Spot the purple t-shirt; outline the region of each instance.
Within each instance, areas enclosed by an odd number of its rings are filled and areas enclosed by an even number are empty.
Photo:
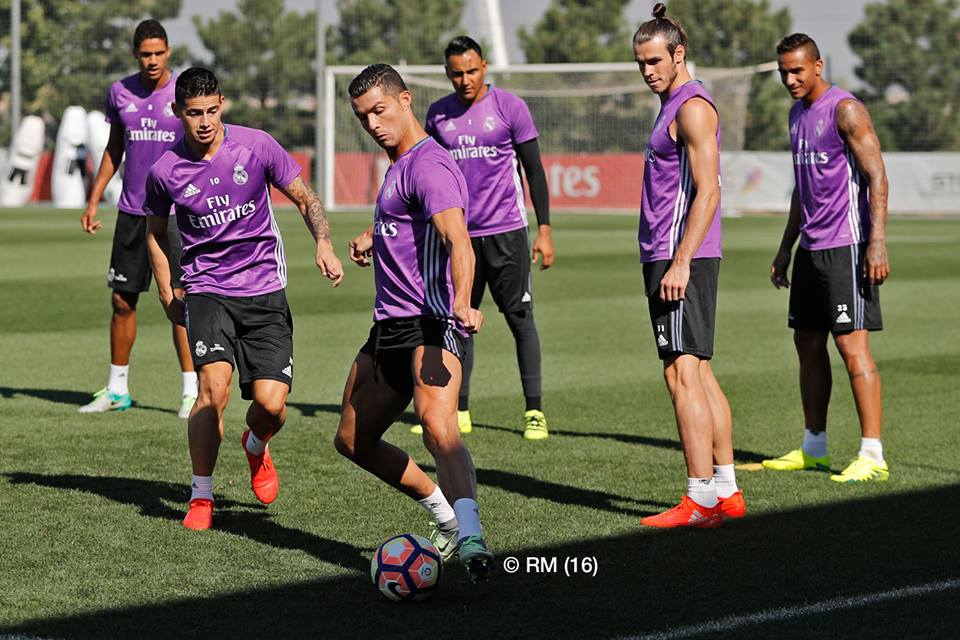
[[[835,114],[838,102],[856,97],[833,85],[811,105],[807,106],[802,100],[796,102],[790,110],[789,127],[796,183],[801,201],[800,247],[810,250],[820,250],[848,246],[866,241],[869,237],[871,223],[869,198],[866,181],[859,171],[852,153],[837,130]]]
[[[469,190],[471,207],[468,220],[468,230],[471,237],[487,236],[516,230],[527,227],[524,191],[514,146],[538,138],[538,133],[527,105],[522,99],[506,91],[489,86],[486,96],[470,105],[466,105],[453,93],[433,103],[427,111],[425,128],[450,154],[457,163],[465,178]]]
[[[174,204],[183,248],[181,263],[184,274],[182,280],[187,293],[210,293],[233,297],[263,295],[286,287],[287,271],[282,241],[270,202],[269,184],[284,188],[300,174],[300,167],[275,139],[262,130],[224,124],[225,132],[221,146],[210,161],[195,158],[182,141],[163,155],[151,169],[147,178],[145,207],[149,215],[167,216]]]
[[[147,215],[143,208],[146,177],[151,167],[182,135],[182,125],[173,113],[171,105],[175,99],[176,77],[174,73],[163,87],[152,91],[143,85],[137,73],[111,84],[106,102],[105,119],[110,125],[124,127],[125,164],[122,193],[118,205],[119,210],[134,215]]]
[[[463,176],[451,157],[431,138],[427,137],[402,155],[389,167],[377,197],[373,227],[373,257],[376,290],[374,320],[423,316],[453,319],[454,289],[448,252],[430,220],[433,215],[452,208],[468,209],[468,188]]]
[[[713,100],[699,81],[690,81],[675,90],[662,105],[646,147],[639,229],[640,256],[643,263],[672,259],[685,232],[688,213],[696,193],[685,146],[670,136],[669,127],[675,120],[682,105],[692,98],[701,98],[716,108]],[[720,205],[718,201],[713,221],[693,258],[722,258]],[[718,150],[722,139],[719,124],[716,135]]]

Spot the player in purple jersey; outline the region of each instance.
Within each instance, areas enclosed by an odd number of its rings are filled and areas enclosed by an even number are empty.
[[[110,327],[111,364],[107,386],[96,393],[90,403],[80,408],[81,414],[126,409],[132,404],[128,383],[130,354],[136,337],[137,321],[136,308],[140,293],[149,290],[150,270],[148,258],[146,222],[143,206],[145,177],[150,167],[180,136],[180,127],[171,109],[175,77],[167,66],[170,53],[166,31],[156,20],[145,20],[136,27],[133,42],[133,52],[139,63],[139,72],[111,84],[106,107],[106,120],[111,124],[110,135],[81,225],[85,232],[95,234],[102,226],[97,217],[100,200],[125,155],[125,171],[107,284],[112,288],[112,315]],[[173,338],[182,373],[182,388],[179,416],[186,419],[197,395],[197,378],[191,359],[185,329],[173,324]],[[175,296],[183,297],[179,268],[175,268],[172,276],[156,281],[162,299],[172,287]],[[170,238],[176,239],[176,227],[171,221]],[[179,251],[179,242],[170,245]]]
[[[883,329],[878,290],[890,272],[885,239],[888,185],[879,142],[867,110],[858,99],[822,78],[823,65],[817,45],[808,35],[796,33],[784,38],[777,46],[780,79],[796,101],[790,112],[789,126],[796,181],[786,228],[770,272],[774,287],[790,287],[789,321],[799,359],[801,397],[806,428],[802,446],[776,459],[763,461],[765,468],[777,470],[830,469],[826,435],[826,419],[832,384],[827,338],[831,333],[847,368],[860,421],[862,439],[858,456],[840,473],[830,479],[843,483],[889,479],[881,442],[882,406],[881,381],[868,344],[869,332]],[[794,259],[792,282],[786,277],[792,250],[799,237],[800,243]]]
[[[146,180],[146,205],[153,244],[150,257],[158,281],[171,269],[166,231],[168,217],[174,208],[183,245],[184,301],[167,293],[162,301],[170,319],[186,326],[199,376],[199,395],[189,418],[188,435],[193,474],[190,508],[182,524],[197,531],[211,527],[213,507],[212,478],[223,433],[223,415],[228,402],[234,367],[238,371],[242,398],[251,400],[241,441],[250,466],[252,491],[266,505],[276,499],[279,481],[266,444],[284,425],[286,397],[292,388],[293,371],[292,319],[285,295],[287,270],[282,241],[270,202],[269,186],[278,187],[298,208],[316,242],[316,265],[337,286],[343,277],[342,268],[332,248],[328,221],[322,202],[300,176],[300,167],[267,132],[221,123],[222,96],[215,76],[206,69],[190,68],[177,79],[174,111],[182,124],[183,139],[153,165]]]
[[[484,317],[469,304],[474,262],[464,215],[468,208],[467,184],[452,158],[422,129],[412,109],[412,96],[399,74],[390,65],[376,64],[365,68],[348,86],[353,109],[362,126],[386,152],[391,163],[378,194],[373,225],[350,243],[350,258],[360,266],[374,265],[375,279],[374,327],[351,367],[344,390],[341,420],[335,440],[337,451],[420,504],[432,515],[436,523],[432,537],[445,561],[458,552],[472,580],[485,579],[494,558],[485,545],[476,498],[476,478],[472,458],[461,440],[456,411],[462,375],[461,361],[465,336],[480,329]],[[435,459],[439,488],[406,453],[381,438],[413,399],[416,416],[424,427],[423,442]]]
[[[654,19],[643,24],[634,35],[634,55],[646,83],[661,100],[661,109],[647,145],[642,194],[639,239],[645,285],[656,344],[673,404],[687,469],[687,491],[679,505],[663,513],[641,519],[646,526],[715,528],[727,517],[743,517],[746,507],[734,475],[731,408],[713,373],[711,365],[719,265],[721,256],[719,155],[720,141],[719,119],[713,100],[700,83],[693,80],[686,65],[687,36],[680,24],[666,15],[666,7],[660,2],[653,9]]]
[[[523,419],[524,439],[541,440],[548,437],[547,423],[542,408],[540,342],[533,314],[531,263],[542,257],[541,270],[549,268],[554,261],[554,247],[549,217],[549,196],[545,174],[540,157],[538,133],[527,105],[515,95],[485,83],[486,62],[479,44],[467,36],[459,36],[450,42],[445,51],[446,71],[454,89],[453,93],[433,103],[427,111],[425,130],[450,152],[466,178],[471,202],[467,224],[476,260],[471,306],[478,309],[487,285],[514,337],[522,387],[526,403]],[[463,361],[463,378],[458,405],[458,421],[463,434],[472,430],[468,396],[474,357],[473,338],[468,338]],[[530,193],[538,221],[538,233],[531,252],[522,178],[519,169],[521,164],[530,186]]]

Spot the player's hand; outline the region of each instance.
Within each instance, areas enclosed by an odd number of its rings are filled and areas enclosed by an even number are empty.
[[[317,246],[316,263],[322,274],[332,281],[333,288],[339,286],[344,276],[342,265],[339,259],[335,254],[333,247],[329,240],[319,240]]]
[[[349,242],[349,258],[356,264],[361,267],[366,267],[371,265],[370,258],[372,254],[373,239],[371,231],[367,230]]]
[[[185,305],[184,301],[175,297],[168,303],[164,304],[164,310],[169,320],[173,323],[178,325],[185,326]]]
[[[471,333],[478,333],[482,325],[484,320],[482,312],[478,309],[471,308],[467,305],[459,305],[454,307],[454,315],[459,322],[463,325],[465,329]]]
[[[96,233],[102,226],[101,222],[96,219],[98,211],[98,204],[88,204],[84,213],[81,217],[81,226],[84,231],[92,235]]]
[[[553,263],[555,255],[551,229],[549,225],[541,225],[532,248],[532,262],[536,263],[541,255],[543,259],[540,270],[545,270],[551,267]]]
[[[660,285],[660,299],[665,302],[673,302],[682,300],[689,282],[690,272],[690,263],[674,261],[668,269],[661,280]]]
[[[885,239],[878,239],[869,241],[865,258],[864,267],[865,276],[869,281],[871,285],[880,285],[886,280],[889,275],[890,270]]]
[[[790,251],[779,250],[771,266],[770,278],[773,285],[778,289],[782,287],[789,288],[790,284],[787,275],[787,271],[791,257]]]

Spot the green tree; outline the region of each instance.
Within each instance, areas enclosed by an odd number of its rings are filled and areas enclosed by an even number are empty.
[[[221,11],[217,17],[205,20],[195,16],[194,23],[203,45],[214,55],[210,67],[217,75],[229,104],[225,116],[226,121],[266,130],[287,148],[313,146],[315,129],[313,104],[309,99],[316,92],[313,64],[315,53],[315,13],[302,14],[285,10],[284,0],[240,0],[233,11]]]
[[[59,119],[66,106],[79,105],[89,109],[103,109],[109,83],[136,70],[136,63],[132,56],[132,36],[136,23],[148,17],[164,20],[178,15],[181,0],[75,0],[68,2],[49,0],[22,0],[21,15],[21,49],[23,113],[40,115],[52,125]],[[0,47],[10,47],[9,0],[1,0],[0,5]],[[0,69],[0,94],[9,92],[9,56]],[[183,59],[182,52],[174,50],[175,60]]]
[[[524,28],[518,29],[518,38],[529,63],[609,62],[630,60],[630,38],[632,34],[623,13],[630,0],[554,0],[539,22],[529,31]]]
[[[726,68],[751,66],[776,59],[775,47],[779,40],[791,30],[790,10],[771,11],[768,0],[674,0],[668,4],[668,14],[679,20],[689,36],[688,59],[703,67]],[[791,100],[774,72],[749,76],[750,85],[745,109],[735,107],[739,79],[726,79],[714,82],[712,88],[719,103],[722,95],[729,98],[726,115],[720,108],[721,118],[725,120],[725,148],[742,148],[758,150],[786,149],[789,145],[786,122]]]
[[[441,64],[446,43],[461,31],[460,22],[466,0],[338,0],[340,22],[327,28],[327,61],[331,64],[345,64],[366,65],[379,62],[394,64],[402,62],[409,64]]]
[[[866,84],[864,98],[869,107],[883,147],[887,150],[955,150],[960,148],[960,69],[956,63],[960,58],[960,19],[957,15],[958,3],[954,0],[888,0],[865,6],[865,18],[849,35],[850,46],[863,62],[854,72]]]

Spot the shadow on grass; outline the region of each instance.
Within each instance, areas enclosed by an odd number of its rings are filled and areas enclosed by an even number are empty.
[[[622,433],[591,432],[581,431],[559,430],[550,428],[550,435],[578,438],[595,438],[611,440],[627,444],[642,445],[677,451],[682,451],[680,441],[669,439]],[[735,448],[734,456],[737,463],[752,462],[758,462],[775,456],[767,454]],[[522,430],[495,425],[473,422],[473,426],[478,428],[512,433],[522,437]]]
[[[363,556],[364,550],[349,544],[316,536],[310,533],[284,526],[274,522],[264,506],[258,503],[240,503],[225,499],[217,499],[214,526],[217,530],[243,537],[274,547],[306,552],[320,560],[355,570],[368,570],[370,558]],[[185,514],[184,507],[189,498],[189,490],[183,485],[168,482],[117,477],[73,475],[50,475],[16,472],[3,474],[11,484],[30,484],[43,487],[84,491],[118,503],[136,506],[142,515],[166,519],[180,524]]]
[[[960,550],[954,540],[960,528],[960,484],[920,492],[856,499],[784,512],[755,515],[714,530],[632,531],[627,534],[547,547],[498,549],[497,569],[487,584],[471,586],[458,566],[452,565],[439,596],[429,603],[406,605],[389,603],[375,592],[365,572],[358,571],[334,579],[300,582],[277,587],[236,591],[224,583],[224,593],[29,621],[0,627],[0,633],[79,638],[135,637],[141,640],[176,637],[363,638],[416,638],[429,636],[467,638],[605,638],[663,630],[833,599],[840,595],[857,596],[956,578],[960,572]],[[904,594],[879,602],[864,601],[846,610],[822,611],[784,621],[740,618],[739,627],[718,636],[734,638],[857,638],[954,637],[960,621],[956,589],[915,597]],[[563,576],[566,558],[596,558],[597,576]],[[525,570],[530,558],[557,558],[558,573],[536,573]],[[521,571],[509,575],[498,565],[508,555],[520,559]],[[836,497],[859,495],[857,488],[842,487]]]
[[[90,402],[93,394],[89,392],[80,391],[49,389],[23,388],[0,387],[0,396],[7,399],[17,396],[26,396],[60,404],[65,404],[78,408]],[[172,414],[176,415],[178,410],[170,408],[156,407],[139,403],[134,400],[131,408]]]
[[[517,494],[527,498],[536,498],[564,505],[577,506],[633,516],[642,517],[658,512],[672,505],[657,501],[639,499],[552,482],[521,474],[499,470],[478,468],[476,471],[478,484],[497,488]],[[617,503],[635,504],[656,508],[653,510],[647,510],[618,506]],[[436,469],[430,465],[418,464],[425,471],[436,474]]]

